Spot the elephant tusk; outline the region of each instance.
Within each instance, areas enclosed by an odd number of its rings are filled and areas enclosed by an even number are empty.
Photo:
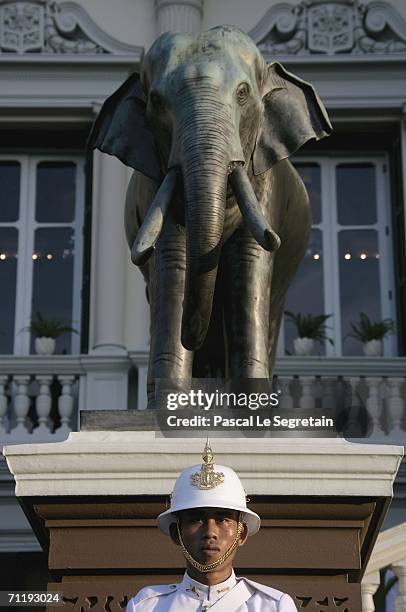
[[[243,218],[256,241],[266,250],[271,252],[276,250],[280,247],[281,241],[277,233],[270,227],[261,210],[252,186],[246,173],[242,166],[236,166],[229,176],[229,180]]]
[[[163,225],[176,184],[177,172],[175,168],[171,168],[159,188],[151,204],[147,214],[138,232],[133,244],[131,251],[131,259],[134,264],[139,266],[145,264],[153,253],[157,241],[161,232]]]

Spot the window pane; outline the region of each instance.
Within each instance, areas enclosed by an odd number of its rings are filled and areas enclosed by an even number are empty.
[[[337,189],[338,223],[341,225],[367,225],[376,223],[377,219],[376,202],[376,188],[375,165],[366,163],[364,164],[355,163],[351,164],[341,164],[336,167],[337,179]]]
[[[311,231],[311,234],[306,254],[290,287],[288,293],[285,310],[295,313],[319,315],[324,313],[324,289],[323,274],[322,251],[322,232],[317,229]],[[289,355],[294,353],[293,342],[297,335],[296,327],[290,322],[285,319],[285,349]],[[315,352],[324,354],[324,347],[317,342]]]
[[[18,232],[15,228],[0,228],[0,292],[1,296],[0,303],[0,354],[4,354],[13,353],[14,347],[14,340],[16,281],[17,262]]]
[[[75,214],[76,167],[73,162],[40,162],[37,167],[36,202],[36,220],[39,222],[72,222]]]
[[[18,162],[6,161],[7,162],[0,161],[0,222],[14,222],[18,220],[19,216],[20,182],[20,165]]]
[[[72,323],[73,266],[74,258],[74,234],[71,228],[38,229],[35,233],[35,245],[33,257],[33,285],[32,318],[39,311],[46,319],[53,318],[61,319],[63,324],[75,327]],[[56,353],[69,353],[71,349],[71,334],[65,334],[56,339]],[[31,352],[33,352],[34,339],[31,339]]]
[[[373,320],[381,320],[379,264],[378,236],[376,230],[348,230],[339,232],[340,291],[342,332],[343,338],[351,331],[350,322],[358,324],[360,313],[364,312]],[[343,343],[343,355],[362,355],[362,346],[360,342],[348,337]]]
[[[315,163],[295,163],[295,167],[300,175],[306,187],[309,197],[312,211],[313,223],[317,224],[322,221],[321,200],[321,177],[320,166]]]

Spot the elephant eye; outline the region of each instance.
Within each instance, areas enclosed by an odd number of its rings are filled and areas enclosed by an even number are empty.
[[[237,102],[241,105],[245,104],[248,98],[250,92],[250,88],[248,84],[244,82],[239,85],[236,92]]]

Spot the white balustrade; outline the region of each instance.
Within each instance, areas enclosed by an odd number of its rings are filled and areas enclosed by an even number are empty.
[[[88,399],[92,397],[91,386],[101,370],[104,377],[110,370],[112,380],[118,369],[128,371],[131,365],[136,368],[139,377],[130,377],[132,405],[127,407],[142,409],[146,408],[146,386],[148,355],[147,351],[134,351],[125,356],[90,355],[37,357],[0,357],[0,444],[39,440],[48,441],[66,438],[72,428],[76,429],[76,416],[79,410],[95,410],[100,408],[99,403]],[[307,357],[301,358],[292,356],[278,359],[275,370],[281,395],[279,404],[281,411],[301,410],[308,414],[323,415],[324,411],[345,406],[348,413],[347,429],[350,438],[361,438],[367,422],[366,410],[373,424],[373,431],[368,440],[392,443],[404,443],[406,427],[406,358],[391,359],[347,358],[340,359]],[[110,401],[112,408],[116,402]]]
[[[375,610],[374,600],[373,597],[379,587],[380,583],[380,574],[378,570],[366,576],[363,580],[361,584],[362,604],[362,612],[374,612]]]
[[[40,386],[39,393],[36,400],[36,411],[38,419],[38,425],[33,432],[35,436],[46,435],[50,433],[49,418],[52,400],[51,397],[50,386],[52,382],[52,376],[48,375],[36,376],[36,380]]]
[[[30,400],[28,393],[28,384],[30,380],[29,376],[14,376],[14,382],[17,388],[14,398],[14,413],[16,417],[16,425],[11,432],[17,436],[24,435],[28,432],[26,423],[26,419],[29,410]]]
[[[19,443],[57,441],[66,439],[72,429],[76,429],[76,421],[72,422],[78,409],[79,381],[81,370],[79,360],[70,356],[55,356],[38,358],[34,356],[19,358],[14,356],[7,358],[0,358],[0,412],[0,445]],[[53,409],[54,405],[57,409],[57,414]]]
[[[398,596],[395,602],[395,608],[396,612],[406,612],[406,559],[403,560],[392,565],[392,569],[398,580],[397,587],[398,585]]]
[[[382,381],[382,377],[367,377],[366,381],[369,390],[369,394],[366,403],[366,407],[372,420],[373,430],[373,435],[376,436],[384,435],[381,427],[382,405],[380,392]]]
[[[300,409],[308,411],[315,409],[315,398],[314,387],[316,380],[316,376],[302,376],[298,378],[301,385],[301,389],[299,401],[299,405]]]
[[[379,586],[381,575],[384,579],[386,588],[388,584],[388,574],[393,581],[393,574],[398,580],[392,588],[387,594],[387,602],[393,603],[395,595],[394,608],[387,606],[388,612],[406,612],[406,522],[404,522],[379,533],[379,534],[367,565],[366,572],[361,584],[362,594],[362,612],[375,612],[373,597]],[[380,575],[380,571],[386,569],[390,569],[391,573],[384,572]],[[381,612],[378,608],[376,612]]]
[[[353,432],[358,431],[359,427],[359,422],[360,410],[361,406],[360,397],[358,389],[360,381],[360,377],[349,376],[346,380],[349,385],[349,398],[348,396],[349,406],[348,431]]]
[[[387,414],[388,428],[392,433],[394,435],[402,435],[402,427],[404,416],[404,401],[401,396],[401,392],[404,381],[404,379],[397,377],[392,377],[387,380],[388,393],[387,404]]]
[[[337,377],[329,376],[321,379],[321,386],[322,390],[321,397],[321,409],[329,409],[334,408],[336,402],[337,394]]]
[[[286,377],[280,376],[278,378],[279,388],[281,392],[279,404],[279,408],[282,409],[290,410],[294,407],[294,402],[292,392],[292,387],[294,378],[291,376]]]
[[[58,379],[62,387],[62,392],[58,400],[58,410],[61,421],[61,425],[57,432],[69,434],[70,430],[69,424],[73,409],[74,403],[74,399],[72,391],[72,387],[75,380],[75,376],[59,376]]]

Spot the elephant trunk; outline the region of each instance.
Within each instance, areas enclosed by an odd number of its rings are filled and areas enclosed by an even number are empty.
[[[187,260],[181,336],[182,345],[189,350],[198,350],[204,342],[210,320],[224,224],[228,169],[230,161],[230,137],[232,133],[231,114],[219,98],[218,93],[210,90],[203,82],[198,84],[200,95],[197,104],[191,103],[185,117],[179,124],[179,142],[183,152],[182,168],[185,194],[185,210],[187,245]]]

